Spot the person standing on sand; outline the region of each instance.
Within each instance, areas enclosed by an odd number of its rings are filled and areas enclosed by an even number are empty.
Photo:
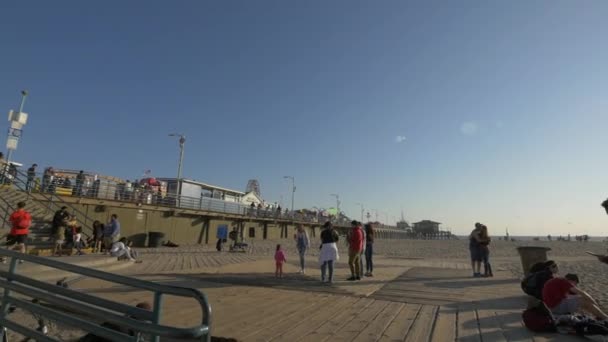
[[[480,277],[481,275],[480,271],[482,258],[481,251],[481,247],[479,242],[480,240],[480,233],[482,224],[476,223],[475,228],[471,233],[469,237],[469,249],[471,257],[471,264],[473,272],[473,277]]]
[[[275,269],[275,277],[280,278],[284,277],[283,276],[283,265],[286,261],[286,257],[284,252],[281,248],[281,244],[277,244],[274,259],[275,257],[275,264],[276,268]]]
[[[493,274],[490,262],[489,261],[489,257],[490,253],[489,246],[491,239],[489,235],[487,226],[481,224],[481,228],[479,234],[480,239],[479,242],[479,246],[481,254],[482,261],[484,266],[484,272],[483,277],[493,277]]]
[[[334,262],[339,261],[339,255],[336,242],[337,243],[339,239],[339,235],[333,228],[331,222],[327,221],[324,225],[320,236],[321,238],[321,242],[319,260],[321,267],[321,283],[326,283],[324,282],[333,283],[333,278]],[[325,277],[327,268],[329,271],[328,278]]]
[[[305,274],[305,254],[309,246],[309,238],[307,232],[301,224],[298,224],[296,233],[294,237],[296,242],[296,246],[299,254],[300,262],[300,268],[299,273]]]

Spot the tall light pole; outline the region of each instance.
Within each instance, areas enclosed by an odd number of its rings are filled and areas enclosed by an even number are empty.
[[[364,205],[361,203],[355,203],[360,206],[361,212],[361,222],[363,222],[364,218]]]
[[[294,200],[296,188],[295,183],[295,178],[292,176],[285,176],[282,178],[287,179],[291,179],[292,183],[292,194],[291,207],[291,211],[295,210],[294,209]]]
[[[339,218],[340,214],[340,204],[339,195],[337,194],[330,194],[330,196],[332,196],[336,198],[336,207],[337,213],[336,217]]]
[[[14,112],[12,109],[9,113],[9,120],[11,123],[7,139],[7,159],[6,157],[7,166],[10,162],[11,156],[13,151],[17,148],[17,144],[21,136],[22,130],[23,125],[25,125],[27,121],[27,114],[23,112],[24,104],[29,91],[24,90],[20,92],[22,96],[18,112]]]
[[[172,133],[168,135],[171,137],[179,137],[179,141],[180,151],[178,166],[177,175],[177,179],[176,196],[179,197],[181,193],[181,186],[182,170],[182,166],[184,153],[185,135],[177,133]]]

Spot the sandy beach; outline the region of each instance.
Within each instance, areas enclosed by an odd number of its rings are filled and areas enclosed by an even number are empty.
[[[557,262],[559,266],[561,276],[570,273],[577,273],[581,281],[580,287],[589,292],[608,312],[608,295],[605,290],[608,286],[608,278],[605,274],[608,270],[608,264],[603,264],[593,257],[584,252],[588,251],[600,254],[607,254],[608,245],[603,242],[551,241],[499,241],[492,241],[490,258],[493,267],[507,270],[520,279],[523,275],[521,263],[517,248],[521,246],[536,246],[547,247],[551,249],[548,253],[548,258]],[[402,259],[421,260],[437,261],[441,260],[469,264],[468,240],[376,240],[374,247],[374,254],[388,258]],[[281,244],[283,248],[292,259],[297,258],[297,253],[293,242],[285,239],[272,241],[255,241],[251,243],[251,251],[254,256],[273,256],[277,243]],[[311,248],[308,253],[309,259],[316,260],[319,242],[316,238],[311,238]],[[339,241],[339,249],[342,253],[341,263],[347,263],[347,248],[344,241]]]

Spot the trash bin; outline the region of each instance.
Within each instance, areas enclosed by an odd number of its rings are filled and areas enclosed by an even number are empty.
[[[519,254],[521,259],[522,267],[524,275],[528,274],[529,270],[535,263],[547,261],[547,252],[552,249],[547,247],[529,246],[523,246],[517,248]]]
[[[165,236],[165,234],[160,232],[149,232],[148,237],[148,247],[161,247],[162,245],[162,241]]]

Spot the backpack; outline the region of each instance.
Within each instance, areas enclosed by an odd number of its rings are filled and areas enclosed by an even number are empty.
[[[579,320],[574,324],[574,328],[577,335],[585,336],[600,335],[608,335],[608,326],[604,323],[588,317],[584,316],[575,316]]]
[[[522,314],[522,318],[525,326],[530,330],[536,332],[556,332],[556,323],[551,313],[544,303],[540,302],[537,306],[526,309]]]
[[[542,300],[542,290],[545,283],[553,277],[552,272],[547,269],[528,274],[521,282],[521,287],[523,292],[540,300]]]

